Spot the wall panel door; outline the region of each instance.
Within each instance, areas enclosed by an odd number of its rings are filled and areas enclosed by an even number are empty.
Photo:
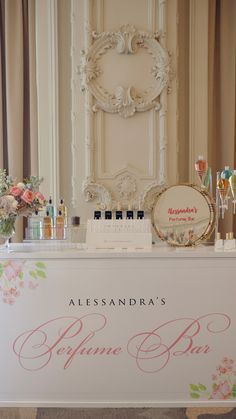
[[[176,50],[176,27],[177,23],[176,1],[154,0],[72,0],[72,84],[72,183],[73,205],[85,219],[90,215],[93,208],[98,204],[103,207],[115,208],[119,202],[123,209],[130,204],[135,208],[141,206],[148,210],[152,208],[154,198],[160,189],[177,179],[176,156],[177,151],[176,124],[177,120],[175,82],[173,78]],[[168,50],[170,46],[171,55]]]

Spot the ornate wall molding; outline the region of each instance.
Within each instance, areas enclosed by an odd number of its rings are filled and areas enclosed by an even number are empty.
[[[112,206],[112,196],[109,190],[102,185],[93,181],[94,180],[88,179],[84,181],[83,186],[83,190],[85,197],[85,199],[87,202],[96,198],[100,199],[99,200],[100,206],[101,204],[104,206],[104,210],[106,208],[111,208]]]
[[[121,198],[122,199],[129,201],[131,201],[135,195],[137,191],[137,181],[135,177],[131,174],[127,172],[121,176],[119,178],[116,184],[116,188],[118,192],[118,194]]]
[[[161,185],[157,182],[153,182],[152,184],[148,185],[140,196],[140,206],[146,211],[151,212],[153,208],[157,197],[166,186],[165,184]]]
[[[80,193],[77,186],[82,184],[82,192],[87,203],[95,200],[104,207],[116,208],[119,201],[124,209],[130,202],[134,209],[141,205],[148,211],[152,208],[155,196],[167,183],[167,93],[171,75],[170,57],[166,47],[166,0],[148,0],[146,10],[148,18],[147,31],[142,31],[129,24],[121,26],[117,31],[103,30],[106,23],[106,4],[101,0],[84,0],[83,5],[84,15],[81,19],[81,10],[77,0],[72,0],[72,148],[73,160],[72,174],[73,202],[74,206],[79,206]],[[116,150],[112,151],[109,144],[109,136],[113,134],[107,128],[112,120],[116,131],[116,125],[123,124],[124,119],[128,122],[134,120],[134,114],[137,122],[145,119],[144,141],[141,146],[145,151],[145,164],[139,159],[130,159],[124,154],[124,161],[120,158],[119,163],[113,165],[109,163],[110,154],[114,157]],[[126,60],[126,56],[137,55],[137,60],[141,51],[140,58],[145,60],[144,51],[148,59],[146,67],[150,73],[147,86],[131,85],[131,82],[117,84],[112,80],[112,88],[102,86],[102,71],[114,54],[122,55],[122,60]],[[79,42],[78,33],[78,22],[83,22],[83,45]],[[81,93],[79,104],[73,84],[77,89],[80,81],[80,87],[83,92],[84,104]],[[85,157],[79,167],[76,150],[85,152]],[[81,102],[84,109],[84,124],[81,130],[81,117],[78,120],[79,106],[81,115]],[[77,183],[81,172],[85,181]],[[116,122],[111,118],[117,118]],[[148,111],[145,117],[144,112]]]
[[[106,112],[116,113],[125,118],[133,116],[137,112],[147,111],[152,108],[159,110],[160,108],[159,98],[160,94],[167,85],[169,80],[170,64],[169,56],[167,52],[158,41],[160,34],[141,31],[136,29],[133,25],[127,24],[121,27],[117,32],[112,31],[108,32],[97,33],[93,31],[90,33],[91,43],[90,47],[86,51],[82,49],[81,56],[80,70],[81,88],[83,92],[89,91],[95,100],[93,107],[93,111],[100,109]],[[143,91],[133,86],[123,87],[125,86],[117,86],[114,92],[107,91],[99,82],[99,77],[102,73],[102,69],[99,65],[99,59],[113,48],[119,54],[137,54],[141,49],[145,49],[152,58],[153,64],[149,71],[152,76],[152,84]]]

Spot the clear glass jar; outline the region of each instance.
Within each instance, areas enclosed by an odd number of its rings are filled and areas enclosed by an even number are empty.
[[[80,217],[78,216],[73,216],[72,218],[71,216],[70,234],[70,239],[71,243],[79,243],[80,241]]]

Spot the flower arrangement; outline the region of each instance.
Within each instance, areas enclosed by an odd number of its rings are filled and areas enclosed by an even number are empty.
[[[39,187],[43,179],[36,176],[31,176],[22,182],[16,183],[11,176],[7,176],[6,171],[1,169],[0,170],[0,236],[6,238],[12,234],[10,234],[15,223],[16,217],[20,215],[27,216],[40,209],[46,204],[45,196],[39,191]]]
[[[190,396],[194,399],[198,399],[202,397],[206,398],[210,400],[229,400],[236,399],[236,371],[234,365],[234,361],[230,358],[224,357],[219,365],[217,366],[216,371],[212,376],[212,385],[209,390],[205,385],[201,384],[190,384]]]
[[[28,289],[31,290],[36,290],[39,286],[42,280],[46,279],[46,265],[42,261],[18,260],[14,260],[11,259],[7,260],[2,260],[0,263],[0,300],[7,304],[12,305],[16,302],[19,297],[23,295],[24,290]]]

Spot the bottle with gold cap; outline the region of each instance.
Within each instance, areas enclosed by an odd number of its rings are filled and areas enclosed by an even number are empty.
[[[224,241],[221,237],[221,233],[219,232],[217,232],[216,236],[215,243],[214,247],[215,251],[224,251]]]
[[[224,242],[224,251],[235,251],[236,249],[236,243],[234,237],[233,232],[228,232],[230,233],[226,233],[226,240]]]

